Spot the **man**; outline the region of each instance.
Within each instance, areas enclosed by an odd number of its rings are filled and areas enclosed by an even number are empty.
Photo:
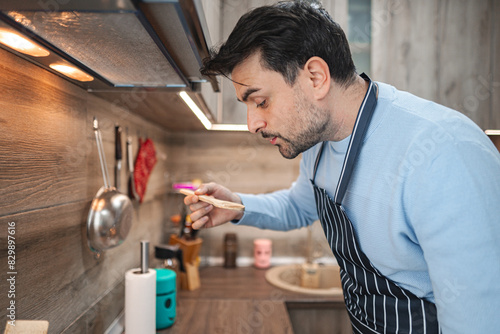
[[[346,305],[355,333],[498,333],[500,302],[500,204],[500,154],[480,129],[462,114],[357,74],[354,67],[345,34],[322,8],[302,2],[284,2],[276,5],[257,8],[241,18],[226,42],[205,63],[201,73],[231,75],[238,99],[247,105],[248,130],[269,139],[285,158],[293,158],[303,152],[298,180],[288,189],[265,195],[236,194],[215,183],[203,184],[196,193],[244,204],[244,213],[216,208],[198,200],[196,195],[186,197],[185,202],[192,209],[193,228],[210,227],[230,221],[269,229],[286,230],[306,226],[319,218],[340,268]]]

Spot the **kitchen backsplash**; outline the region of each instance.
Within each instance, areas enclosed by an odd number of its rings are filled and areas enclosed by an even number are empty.
[[[15,223],[16,256],[15,319],[38,319],[49,320],[49,333],[102,333],[123,309],[124,288],[123,281],[125,271],[139,265],[139,240],[148,239],[152,245],[166,242],[170,233],[178,233],[178,228],[171,223],[170,216],[181,212],[183,196],[171,191],[171,183],[199,178],[205,182],[216,181],[238,192],[261,193],[289,187],[298,175],[299,160],[285,160],[266,140],[248,133],[224,133],[210,132],[170,133],[131,110],[125,110],[86,91],[5,51],[0,48],[0,143],[0,236],[0,252],[2,260],[7,258],[7,232],[9,223]],[[132,230],[123,244],[104,253],[98,261],[87,246],[86,222],[91,200],[103,183],[92,125],[94,115],[98,118],[102,133],[109,174],[113,176],[114,156],[114,125],[118,124],[132,136],[134,156],[138,149],[138,139],[148,137],[154,141],[158,160],[149,179],[144,203],[135,206]],[[253,238],[264,237],[272,238],[274,256],[305,257],[306,229],[287,233],[267,231],[227,224],[222,227],[201,231],[198,236],[203,238],[202,259],[222,257],[223,235],[230,231],[237,233],[239,242],[239,256],[251,256]],[[0,319],[7,319],[7,305],[2,297]],[[0,283],[0,291],[8,291],[8,283],[4,278]],[[126,171],[122,172],[121,184],[127,184]],[[0,324],[3,330],[4,320]]]
[[[15,294],[10,298],[1,297],[0,326],[2,332],[6,321],[7,303],[15,301],[15,319],[38,319],[49,320],[49,333],[102,333],[123,308],[123,280],[125,271],[139,265],[139,239],[149,239],[152,244],[162,242],[164,225],[168,222],[168,178],[167,165],[169,134],[154,124],[127,110],[121,109],[46,71],[5,51],[0,49],[0,186],[0,249],[3,277],[0,283],[0,291],[6,295],[9,290],[5,276],[6,271],[15,271]],[[91,200],[103,183],[92,128],[92,119],[95,115],[100,121],[109,171],[113,175],[114,124],[118,123],[132,135],[134,154],[138,148],[138,136],[152,138],[156,146],[158,161],[151,176],[144,202],[135,209],[132,228],[126,241],[121,245],[104,253],[101,259],[97,260],[87,246],[86,222]],[[9,223],[15,226],[15,270],[7,270],[7,231]],[[126,179],[123,173],[123,185]]]

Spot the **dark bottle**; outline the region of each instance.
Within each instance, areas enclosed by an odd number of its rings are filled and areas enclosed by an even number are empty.
[[[193,232],[192,223],[191,219],[189,215],[187,215],[185,221],[183,231],[183,238],[186,240],[194,240],[195,238],[195,236]]]
[[[238,248],[237,239],[237,235],[234,233],[226,233],[224,239],[224,267],[227,268],[236,268],[237,248]]]
[[[185,205],[182,205],[182,210],[180,216],[180,223],[181,227],[179,235],[179,238],[182,238],[184,235],[186,224],[187,213],[187,209]]]

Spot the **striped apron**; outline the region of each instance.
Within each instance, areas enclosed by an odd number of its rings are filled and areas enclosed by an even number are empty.
[[[353,230],[353,226],[341,205],[343,197],[347,188],[354,164],[377,101],[377,86],[366,75],[362,74],[363,79],[369,82],[369,87],[359,111],[351,137],[336,190],[334,201],[329,196],[325,190],[316,186],[314,181],[325,143],[323,143],[317,156],[311,181],[314,189],[318,215],[327,239],[340,267],[341,280],[346,307],[351,320],[354,333],[440,333],[435,305],[398,286],[379,272],[360,248]]]

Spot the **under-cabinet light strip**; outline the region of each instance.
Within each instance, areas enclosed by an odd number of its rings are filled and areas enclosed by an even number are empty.
[[[49,65],[49,67],[58,72],[72,79],[77,80],[83,82],[87,82],[92,81],[95,79],[94,78],[81,70],[71,65],[69,65],[61,63],[54,63]]]
[[[193,112],[202,123],[205,127],[206,129],[210,130],[212,126],[211,122],[210,122],[206,116],[202,111],[191,98],[185,91],[183,91],[179,93],[179,95]]]
[[[212,124],[212,126],[210,130],[227,131],[248,131],[248,129],[247,125],[243,124],[225,124],[222,123],[218,124]]]
[[[43,48],[19,33],[5,28],[0,28],[0,42],[10,48],[18,52],[34,57],[45,57],[51,54],[49,51]]]
[[[485,130],[485,133],[488,135],[500,135],[500,130]]]
[[[202,123],[207,130],[224,131],[248,131],[247,125],[243,124],[212,124],[203,112],[185,91],[183,91],[178,94],[188,106]]]

